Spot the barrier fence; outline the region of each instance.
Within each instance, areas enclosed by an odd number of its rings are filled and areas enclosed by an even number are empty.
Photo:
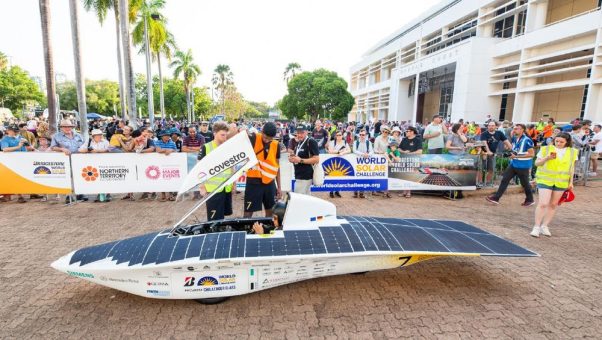
[[[148,154],[118,153],[96,154],[75,154],[68,156],[62,153],[0,153],[0,194],[86,194],[109,193],[168,192],[178,191],[186,175],[196,162],[196,154],[176,153],[168,155],[153,153]],[[366,157],[349,154],[344,156],[332,155],[320,155],[320,165],[324,168],[325,180],[323,185],[313,187],[312,191],[372,191],[395,190],[475,190],[478,161],[477,156],[463,155],[402,155],[400,162],[389,162],[385,156],[373,155]],[[287,154],[283,153],[281,157],[281,189],[288,192],[292,189],[294,181],[293,165],[288,162]],[[245,187],[245,179],[243,175],[237,182],[237,190],[242,191]]]

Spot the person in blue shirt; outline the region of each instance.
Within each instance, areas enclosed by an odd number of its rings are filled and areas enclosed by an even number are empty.
[[[12,126],[7,129],[6,134],[0,141],[0,148],[4,153],[13,152],[19,152],[34,151],[34,149],[29,143],[26,139],[18,135],[19,131],[19,126]],[[25,203],[26,201],[22,195],[18,195],[17,203]],[[4,195],[2,200],[6,201],[10,200],[10,195]]]
[[[534,200],[529,181],[529,177],[530,171],[533,165],[534,149],[534,142],[525,133],[526,128],[524,124],[516,124],[513,130],[514,136],[512,139],[512,152],[510,156],[510,164],[503,174],[503,178],[497,191],[494,195],[487,196],[485,200],[498,205],[500,199],[506,190],[509,183],[516,175],[519,179],[521,184],[525,192],[526,200],[520,205],[527,207],[534,205]]]
[[[29,150],[33,152],[33,147],[30,146],[28,140],[18,135],[19,131],[19,126],[11,126],[6,130],[6,134],[0,141],[0,145],[1,145],[0,149],[4,152],[25,152]]]
[[[166,156],[174,152],[178,152],[177,147],[175,143],[171,138],[171,130],[163,130],[158,133],[159,140],[155,142],[155,147],[157,153],[165,154]],[[162,202],[169,200],[170,201],[174,201],[175,199],[174,195],[171,193],[162,192],[159,200]]]
[[[171,139],[171,135],[169,130],[163,130],[158,133],[159,139],[153,143],[155,144],[156,152],[168,155],[173,152],[177,152],[177,147],[173,140]]]

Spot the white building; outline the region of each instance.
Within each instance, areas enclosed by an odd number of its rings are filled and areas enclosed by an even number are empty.
[[[441,114],[454,121],[460,120],[483,122],[489,113],[494,119],[518,122],[530,122],[549,117],[564,123],[580,116],[597,122],[602,121],[602,21],[601,0],[445,0],[382,41],[365,53],[361,62],[351,68],[350,90],[356,101],[348,120],[384,119],[392,121],[428,122],[434,114]]]

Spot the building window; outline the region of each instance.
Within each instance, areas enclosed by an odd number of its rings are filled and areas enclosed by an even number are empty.
[[[439,113],[438,114],[442,116],[447,120],[449,119],[453,98],[454,83],[452,77],[452,80],[441,84],[440,97]]]
[[[517,14],[517,20],[516,35],[520,35],[524,33],[525,32],[526,22],[527,10],[525,10]]]
[[[584,86],[584,90],[582,99],[582,103],[580,113],[580,119],[582,119],[584,118],[587,100],[588,93],[589,89],[589,84],[587,84]],[[588,79],[591,77],[591,66],[587,71],[587,75],[586,75]],[[590,63],[588,64],[592,64],[593,59],[588,62]]]
[[[503,94],[502,96],[499,115],[499,120],[501,121],[505,120],[506,116],[507,107],[508,99],[508,94]],[[509,89],[511,83],[507,82],[503,84],[503,88],[504,90]],[[504,77],[507,78],[508,76]]]

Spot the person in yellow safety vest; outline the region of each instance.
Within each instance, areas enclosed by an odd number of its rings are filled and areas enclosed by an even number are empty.
[[[554,145],[550,145],[542,147],[537,155],[537,159],[535,163],[537,167],[536,180],[539,193],[539,198],[535,213],[535,221],[533,229],[530,235],[538,238],[540,234],[547,236],[552,236],[548,227],[554,216],[560,199],[565,190],[572,190],[573,186],[574,164],[578,157],[578,150],[572,148],[571,136],[567,133],[559,133],[554,140]]]
[[[539,132],[537,133],[542,133],[544,128],[546,125],[543,118],[540,118],[540,119],[536,125],[536,130]]]
[[[211,198],[206,203],[208,221],[215,220],[221,220],[233,213],[232,206],[232,183],[218,190],[219,186],[231,177],[234,170],[228,169],[208,179],[200,189],[202,196],[215,192]],[[204,144],[199,153],[199,160],[215,150],[223,143],[227,140],[229,129],[228,125],[224,121],[219,121],[214,124],[212,129],[214,138],[211,142]]]
[[[281,198],[280,183],[280,174],[279,167],[280,151],[279,142],[273,138],[277,135],[277,128],[275,124],[271,122],[267,122],[263,127],[261,133],[256,133],[248,135],[258,160],[258,164],[247,172],[246,184],[244,198],[244,217],[251,217],[255,211],[262,211],[262,205],[265,212],[265,216],[268,217],[272,216],[272,208],[276,202],[276,198]]]

